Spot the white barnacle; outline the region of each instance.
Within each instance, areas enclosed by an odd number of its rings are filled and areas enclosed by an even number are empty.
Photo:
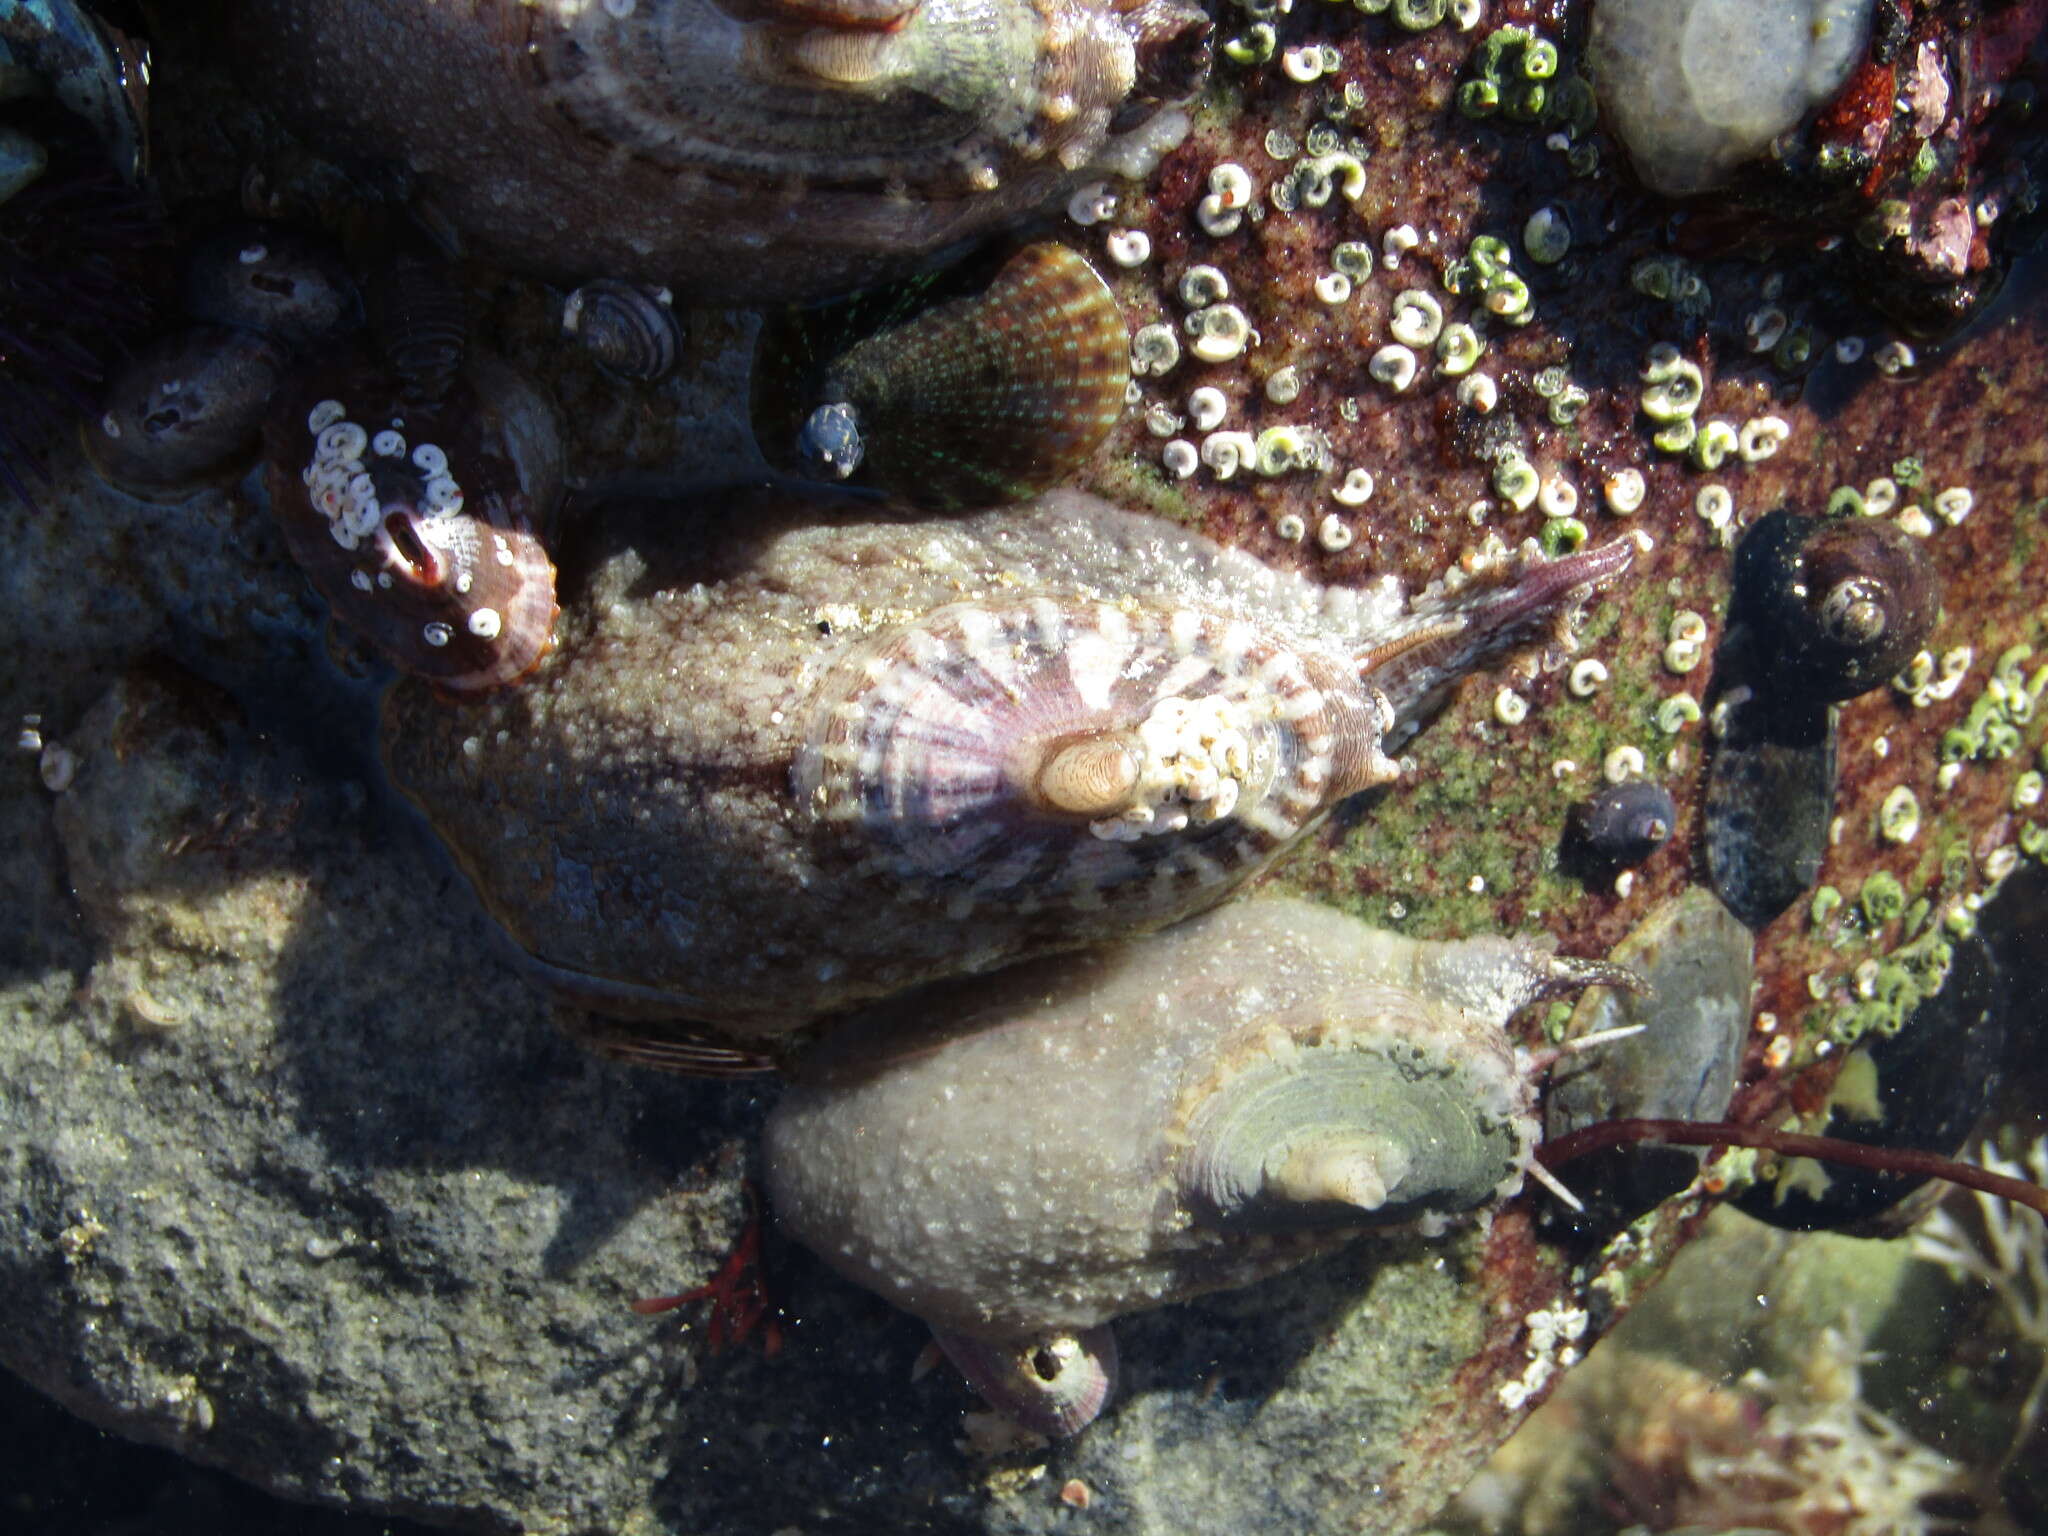
[[[1609,783],[1618,784],[1642,775],[1646,765],[1645,756],[1639,748],[1631,744],[1623,744],[1613,748],[1604,757],[1602,767],[1603,775]]]
[[[341,420],[332,423],[318,432],[315,445],[316,456],[323,459],[360,459],[369,444],[369,435],[363,427],[351,421]]]
[[[1690,443],[1690,455],[1695,466],[1704,471],[1712,471],[1720,468],[1730,454],[1739,450],[1741,440],[1739,431],[1731,422],[1720,418],[1712,418],[1699,425]]]
[[[1921,819],[1919,802],[1913,790],[1907,785],[1897,785],[1887,794],[1879,809],[1879,829],[1886,841],[1901,844],[1913,841],[1920,829]]]
[[[1200,452],[1201,460],[1221,480],[1230,479],[1239,468],[1255,462],[1256,444],[1250,434],[1242,431],[1219,431],[1211,434],[1203,440]]]
[[[1348,471],[1343,482],[1331,492],[1332,497],[1345,506],[1354,507],[1364,505],[1372,496],[1375,486],[1374,478],[1369,471],[1361,467],[1354,467]]]
[[[1710,483],[1701,487],[1695,497],[1695,513],[1710,527],[1718,532],[1728,528],[1735,513],[1734,497],[1727,487],[1718,483]]]
[[[407,447],[406,438],[399,432],[388,428],[377,433],[371,440],[371,449],[377,456],[388,458],[399,458],[405,455]]]
[[[441,476],[447,471],[449,462],[445,451],[437,445],[430,443],[422,443],[413,448],[410,461],[429,478]]]
[[[1887,515],[1895,509],[1900,499],[1900,492],[1897,483],[1890,477],[1880,476],[1869,482],[1864,491],[1862,509],[1865,516],[1878,517]]]
[[[1738,452],[1745,463],[1757,463],[1772,457],[1790,439],[1791,427],[1783,418],[1773,414],[1747,419],[1740,430]]]
[[[1406,289],[1394,298],[1388,327],[1389,333],[1396,341],[1415,348],[1428,347],[1436,341],[1442,329],[1444,316],[1441,303],[1425,289]]]
[[[1067,203],[1067,215],[1077,224],[1088,227],[1106,220],[1114,215],[1118,206],[1118,198],[1107,182],[1095,181],[1084,185],[1075,191]]]
[[[1183,438],[1177,438],[1164,445],[1161,452],[1161,463],[1166,471],[1178,479],[1184,479],[1193,475],[1199,463],[1199,452],[1193,443]]]
[[[1458,404],[1481,414],[1490,414],[1495,408],[1498,397],[1498,387],[1491,375],[1481,372],[1476,372],[1468,375],[1461,381],[1457,393]]]
[[[468,616],[467,627],[472,635],[485,640],[496,638],[502,630],[502,619],[497,610],[489,607],[479,607]]]
[[[1910,345],[1900,340],[1892,340],[1880,347],[1874,355],[1874,360],[1879,371],[1890,377],[1900,376],[1914,367],[1917,361],[1916,353]]]
[[[307,420],[307,429],[317,436],[346,417],[346,406],[338,400],[329,398],[318,402],[310,411]]]
[[[1187,269],[1179,281],[1178,292],[1184,304],[1191,309],[1202,309],[1229,299],[1231,289],[1227,276],[1215,265],[1199,264]]]
[[[1389,229],[1384,235],[1382,241],[1383,265],[1388,270],[1395,270],[1408,252],[1416,248],[1421,242],[1421,237],[1412,224],[1404,224]]]
[[[1579,500],[1577,488],[1562,473],[1554,473],[1544,479],[1539,489],[1537,501],[1540,509],[1546,517],[1554,519],[1570,517],[1577,511]]]
[[[1320,457],[1320,442],[1313,432],[1292,424],[1278,424],[1262,430],[1255,442],[1254,463],[1260,475],[1270,478],[1298,469],[1314,467]]]
[[[1275,404],[1284,405],[1292,403],[1301,394],[1302,382],[1299,367],[1288,365],[1274,371],[1266,380],[1264,391],[1268,400]]]
[[[1659,705],[1655,717],[1658,728],[1666,734],[1674,736],[1701,719],[1702,712],[1697,699],[1685,692],[1666,697]]]
[[[1517,452],[1509,452],[1496,461],[1492,477],[1493,488],[1498,495],[1517,511],[1526,511],[1535,501],[1539,493],[1541,477],[1533,466]]]
[[[1592,697],[1609,678],[1609,669],[1598,658],[1582,658],[1575,664],[1568,676],[1567,683],[1568,690],[1576,697],[1583,698]]]
[[[453,630],[447,623],[439,621],[430,621],[422,627],[421,635],[426,644],[437,649],[447,646],[453,640]]]
[[[1173,327],[1155,322],[1139,328],[1132,336],[1131,353],[1133,372],[1141,376],[1165,375],[1177,365],[1181,356],[1181,344]]]
[[[1208,178],[1210,192],[1219,199],[1223,207],[1231,209],[1242,209],[1248,206],[1255,194],[1256,188],[1250,173],[1241,165],[1234,162],[1224,161],[1213,167]]]
[[[1776,305],[1765,305],[1749,313],[1744,320],[1744,329],[1748,347],[1751,352],[1760,354],[1772,351],[1783,337],[1789,325],[1789,320],[1784,310]]]
[[[1935,530],[1933,522],[1919,505],[1913,504],[1902,509],[1896,519],[1898,526],[1904,531],[1915,538],[1926,538],[1931,536]]]
[[[1130,229],[1118,229],[1110,232],[1105,241],[1105,248],[1111,260],[1121,267],[1134,268],[1144,264],[1152,254],[1150,236],[1142,230]]]
[[[1351,527],[1334,512],[1323,517],[1317,529],[1317,541],[1324,550],[1334,553],[1347,548],[1353,543],[1355,536]]]
[[[1419,366],[1415,353],[1409,346],[1393,343],[1377,349],[1368,363],[1368,374],[1376,381],[1386,386],[1396,393],[1406,392],[1415,379]]]
[[[1185,425],[1185,421],[1163,402],[1155,401],[1149,404],[1143,414],[1143,420],[1148,431],[1155,437],[1164,438],[1172,437]]]
[[[1603,499],[1610,512],[1618,516],[1631,516],[1642,506],[1646,492],[1646,482],[1641,472],[1633,467],[1623,469],[1608,476],[1603,485]]]
[[[1221,390],[1213,386],[1202,386],[1193,391],[1188,398],[1188,409],[1191,422],[1197,431],[1208,432],[1218,427],[1228,414],[1228,399]]]
[[[1275,530],[1279,537],[1290,542],[1300,542],[1306,535],[1306,522],[1300,515],[1293,513],[1285,513],[1275,521]]]
[[[1835,344],[1834,351],[1837,361],[1845,365],[1855,364],[1865,355],[1867,344],[1862,337],[1853,335],[1840,338]]]
[[[1207,362],[1221,362],[1233,359],[1243,353],[1251,339],[1251,326],[1241,309],[1232,304],[1218,304],[1204,309],[1189,317],[1189,323],[1194,332],[1192,351],[1197,358]]]
[[[1974,494],[1969,488],[1957,486],[1943,489],[1934,497],[1934,508],[1937,515],[1950,526],[1957,526],[1968,517],[1974,506]]]
[[[1349,300],[1353,291],[1353,280],[1341,271],[1330,271],[1319,276],[1312,287],[1319,301],[1330,306],[1341,305]]]
[[[1439,371],[1447,377],[1460,377],[1469,373],[1484,353],[1485,343],[1472,325],[1461,322],[1444,327],[1435,344]]]
[[[1312,83],[1324,74],[1322,49],[1315,45],[1307,45],[1286,50],[1282,57],[1282,70],[1288,77],[1298,83]]]
[[[1526,719],[1529,707],[1526,699],[1508,687],[1503,686],[1497,690],[1493,703],[1493,715],[1503,725],[1511,727],[1519,725]]]

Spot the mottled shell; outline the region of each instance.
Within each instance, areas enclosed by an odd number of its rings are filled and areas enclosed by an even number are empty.
[[[579,0],[482,0],[457,7],[425,0],[235,0],[232,31],[253,89],[300,119],[321,142],[406,162],[427,199],[475,244],[510,264],[573,280],[597,274],[676,286],[694,299],[745,301],[845,292],[1040,207],[1091,166],[1140,167],[1185,131],[1180,115],[1130,111],[1140,89],[1193,92],[1206,66],[1207,14],[1178,0],[930,0],[886,17],[868,5],[656,0],[599,5]]]
[[[805,473],[882,488],[918,505],[939,508],[995,505],[1060,484],[1091,456],[1122,414],[1130,376],[1128,331],[1114,297],[1089,262],[1067,247],[1048,243],[1029,246],[1011,257],[984,291],[946,301],[852,346],[812,377],[787,378],[774,355],[782,338],[773,327],[764,336],[755,385],[756,422],[769,454],[787,456]]]
[[[245,219],[213,230],[193,242],[184,257],[183,292],[186,310],[196,318],[217,324],[255,330],[296,349],[352,329],[361,323],[362,305],[338,252],[317,237],[287,225]]]
[[[779,1223],[842,1273],[949,1334],[1019,1341],[1084,1331],[1120,1315],[1269,1276],[1374,1224],[1420,1221],[1427,1230],[1514,1193],[1537,1135],[1532,1095],[1502,1024],[1522,1004],[1606,973],[1511,939],[1425,944],[1294,898],[1252,898],[1110,951],[1037,965],[891,1002],[837,1029],[804,1066],[764,1127],[764,1177]],[[1348,1176],[1377,1159],[1380,1187]]]
[[[456,708],[405,684],[386,703],[385,754],[395,783],[418,804],[506,930],[552,984],[600,1010],[713,1023],[740,1034],[776,1031],[925,981],[1116,938],[1214,905],[1348,794],[1393,773],[1377,742],[1459,671],[1556,620],[1615,566],[1612,552],[1537,567],[1520,581],[1409,604],[1392,584],[1332,591],[1161,522],[1066,493],[1009,511],[935,522],[782,491],[710,506],[604,510],[596,548],[566,560],[560,647],[525,688]],[[1078,761],[1108,743],[1142,756],[1118,797]]]
[[[391,370],[361,358],[302,381],[283,395],[265,430],[269,493],[289,549],[341,623],[399,668],[454,694],[498,687],[530,672],[550,645],[555,614],[554,570],[540,538],[560,490],[561,456],[552,409],[537,389],[504,365],[478,357],[433,406],[409,404]]]
[[[561,319],[564,334],[576,339],[605,370],[623,379],[644,382],[658,381],[674,371],[682,344],[681,329],[668,291],[606,278],[581,286],[566,298]]]
[[[285,362],[285,350],[265,336],[202,324],[166,336],[138,351],[109,381],[98,418],[80,421],[79,435],[89,461],[101,478],[124,492],[148,501],[180,501],[207,485],[223,483],[241,474],[254,456],[264,418]]]

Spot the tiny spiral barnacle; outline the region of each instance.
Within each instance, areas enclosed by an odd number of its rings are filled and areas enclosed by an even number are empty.
[[[227,482],[242,471],[254,455],[262,423],[285,362],[284,350],[265,336],[201,324],[175,332],[138,351],[109,381],[99,416],[79,422],[80,439],[93,469],[109,484],[144,501],[180,501],[206,485]]]
[[[450,693],[485,691],[530,673],[550,645],[555,617],[554,570],[541,540],[560,488],[561,452],[551,406],[535,387],[501,363],[479,355],[446,384],[433,406],[414,403],[390,370],[359,355],[300,380],[282,394],[264,430],[269,493],[289,550],[342,625],[362,638],[396,667]]]
[[[914,270],[941,252],[1034,212],[1091,172],[1139,173],[1186,132],[1186,118],[1159,98],[1193,94],[1207,70],[1210,18],[1192,0],[830,0],[655,0],[599,5],[579,0],[483,0],[457,7],[420,0],[233,0],[232,27],[252,89],[302,120],[321,143],[405,162],[426,201],[480,250],[551,277],[579,279],[592,273],[674,285],[693,300],[739,303],[826,296]]]
[[[927,1321],[979,1391],[1041,1433],[1074,1433],[1106,1392],[1110,1370],[1060,1369],[1044,1387],[1026,1369],[989,1370],[990,1363],[1104,1348],[1110,1319],[1270,1276],[1374,1226],[1413,1224],[1430,1234],[1517,1191],[1537,1135],[1533,1092],[1503,1026],[1521,1005],[1598,982],[1634,981],[1616,966],[1563,959],[1530,942],[1489,936],[1448,943],[1418,942],[1295,898],[1252,898],[1115,949],[1032,966],[886,1003],[837,1029],[803,1065],[764,1129],[764,1178],[780,1224],[842,1273]]]
[[[1772,657],[1771,686],[1796,688],[1819,700],[1842,701],[1884,684],[1924,645],[1941,607],[1941,582],[1920,542],[1889,520],[1851,517],[1811,518],[1780,509],[1759,520],[1738,548],[1730,622],[1754,625],[1757,643]]]
[[[793,455],[795,468],[820,479],[870,485],[932,508],[984,506],[1022,498],[1066,479],[1095,451],[1123,412],[1130,367],[1129,334],[1113,294],[1086,260],[1066,246],[1042,242],[1016,252],[982,291],[944,301],[858,340],[812,369],[793,362],[830,343],[839,312],[797,315],[763,333],[754,386],[756,431],[770,457]]]
[[[602,368],[620,378],[642,382],[657,382],[675,370],[682,344],[681,331],[668,290],[608,279],[589,282],[570,293],[564,305],[561,322],[564,334],[575,338]]]
[[[402,684],[386,703],[385,760],[545,982],[598,1010],[766,1034],[933,979],[1114,939],[1210,907],[1266,867],[1345,797],[1396,776],[1386,748],[1412,732],[1454,678],[1551,630],[1631,559],[1628,541],[1409,599],[1391,582],[1334,591],[1165,524],[1073,494],[940,522],[786,487],[691,509],[608,507],[564,589],[560,647],[526,687],[455,709]]]

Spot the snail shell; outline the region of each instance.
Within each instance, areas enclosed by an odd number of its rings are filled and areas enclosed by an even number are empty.
[[[734,8],[708,0],[642,0],[632,5],[520,0],[235,0],[232,27],[252,89],[301,118],[320,141],[408,163],[428,200],[474,243],[509,264],[572,280],[594,274],[676,286],[696,300],[742,302],[846,292],[1033,211],[1097,164],[1137,170],[1185,132],[1184,116],[1148,109],[1137,90],[1192,95],[1206,72],[1208,15],[1182,0],[927,0],[911,6],[759,0]]]
[[[1675,800],[1663,785],[1644,780],[1630,780],[1603,788],[1575,808],[1568,826],[1569,850],[1574,860],[1593,872],[1610,872],[1643,862],[1669,841],[1679,822]]]
[[[1879,686],[1898,672],[1925,643],[1941,608],[1941,582],[1920,542],[1891,521],[1862,517],[1811,518],[1780,509],[1759,520],[1744,538],[1737,554],[1731,622],[1755,625],[1754,643],[1771,657],[1771,687],[1796,688],[1817,700],[1840,702]]]
[[[404,384],[382,365],[361,358],[317,373],[284,393],[264,432],[270,496],[289,548],[340,622],[401,669],[452,693],[494,688],[531,672],[549,645],[555,616],[554,571],[540,537],[560,489],[561,455],[552,409],[533,386],[503,364],[478,356],[431,407],[408,402]]]
[[[285,361],[284,349],[267,338],[245,331],[200,324],[172,334],[139,350],[109,381],[99,418],[80,422],[80,439],[94,471],[114,487],[145,501],[180,502],[204,486],[232,480],[246,468],[255,452],[264,418]]]
[[[1396,774],[1381,745],[1409,730],[1449,678],[1542,633],[1629,562],[1628,542],[1407,602],[1391,582],[1333,592],[1163,523],[1072,494],[938,524],[784,490],[690,510],[609,511],[565,590],[560,648],[526,688],[457,708],[401,684],[385,706],[385,759],[507,931],[551,984],[601,1011],[712,1023],[738,1033],[773,1032],[925,981],[1109,940],[1210,907],[1265,867],[1341,799]]]
[[[576,338],[602,367],[619,378],[654,383],[674,371],[682,345],[680,326],[667,290],[613,280],[598,280],[574,290],[565,302],[562,318],[563,333]]]
[[[984,506],[1023,498],[1065,480],[1091,456],[1122,414],[1129,377],[1129,335],[1114,296],[1087,261],[1067,247],[1041,242],[1015,253],[983,292],[945,302],[857,343],[793,390],[775,353],[792,349],[796,339],[765,333],[754,388],[757,432],[772,452],[794,445],[796,468],[823,480],[856,480],[932,508]],[[803,422],[792,430],[792,401]]]
[[[836,1030],[804,1066],[764,1127],[764,1178],[780,1223],[842,1274],[931,1323],[957,1361],[962,1338],[997,1358],[1083,1344],[1113,1317],[1270,1276],[1373,1226],[1416,1223],[1431,1233],[1518,1190],[1537,1131],[1532,1092],[1502,1025],[1528,1001],[1623,974],[1595,963],[1563,960],[1529,942],[1488,937],[1444,944],[1407,939],[1296,898],[1245,900],[1128,945],[932,990],[881,1006]],[[1045,1432],[1072,1433],[1075,1398],[1094,1373],[1065,1371],[1044,1397],[995,1385],[998,1404]]]

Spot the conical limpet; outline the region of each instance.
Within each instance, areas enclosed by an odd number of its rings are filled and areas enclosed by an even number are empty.
[[[1561,560],[1507,560],[1488,578],[1407,598],[1392,581],[1332,590],[1162,522],[1064,492],[1007,511],[936,521],[783,490],[694,507],[613,508],[591,522],[597,547],[566,556],[560,648],[523,688],[456,705],[401,684],[385,708],[386,763],[544,980],[597,1010],[767,1034],[934,979],[1113,940],[1211,907],[1268,866],[1343,798],[1398,776],[1389,754],[1462,674],[1521,644],[1556,638],[1568,615],[1630,563],[1627,540]]]
[[[819,479],[874,486],[930,508],[985,506],[1019,499],[1065,480],[1093,453],[1122,414],[1130,375],[1130,338],[1114,296],[1086,260],[1065,246],[1043,242],[1016,252],[982,292],[947,300],[882,329],[791,379],[788,353],[806,353],[830,337],[808,334],[822,321],[802,314],[764,333],[754,390],[756,422],[766,452]]]
[[[837,1029],[805,1065],[764,1128],[764,1175],[778,1221],[841,1273],[927,1321],[979,1391],[1041,1433],[1072,1433],[1099,1407],[1112,1379],[1105,1324],[1115,1317],[1273,1275],[1374,1225],[1417,1224],[1429,1234],[1515,1193],[1537,1136],[1533,1088],[1502,1025],[1523,1004],[1598,982],[1633,982],[1619,967],[1558,957],[1533,941],[1485,937],[1450,943],[1417,942],[1295,898],[1241,901],[1128,945],[928,991],[884,1005]]]

